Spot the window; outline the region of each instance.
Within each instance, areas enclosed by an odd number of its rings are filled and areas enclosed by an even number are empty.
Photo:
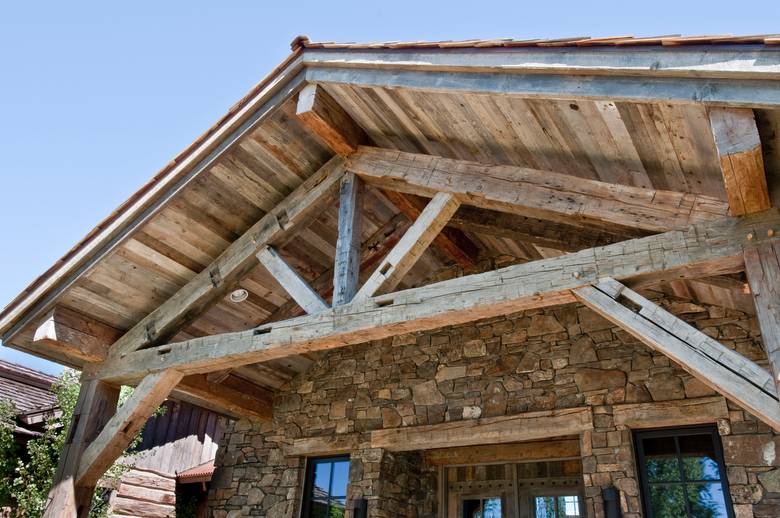
[[[302,514],[303,518],[343,518],[345,514],[347,489],[349,474],[349,457],[332,457],[330,458],[312,459],[308,461]]]
[[[534,499],[534,518],[577,518],[581,517],[579,496],[575,495],[568,495],[566,496],[536,496]]]
[[[714,427],[697,427],[684,429],[640,432],[635,435],[644,508],[647,518],[734,518],[726,479],[719,437]]]
[[[485,498],[471,498],[463,500],[463,518],[502,518],[502,499],[499,497],[489,497]]]

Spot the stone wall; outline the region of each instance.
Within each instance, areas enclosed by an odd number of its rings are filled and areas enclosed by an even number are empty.
[[[641,513],[631,431],[615,425],[612,411],[616,405],[714,396],[706,386],[583,306],[569,305],[481,321],[474,324],[409,335],[330,351],[277,396],[273,422],[236,421],[221,443],[210,497],[213,515],[220,518],[240,516],[298,517],[305,459],[285,454],[296,438],[356,433],[360,439],[352,454],[350,498],[365,497],[369,499],[369,516],[435,517],[436,474],[414,454],[398,454],[368,447],[368,432],[377,429],[421,425],[543,410],[588,406],[593,410],[594,431],[582,434],[581,445],[588,516],[603,516],[600,488],[614,484],[619,490],[625,518],[637,518]],[[730,403],[728,417],[718,422],[727,461],[731,492],[738,518],[780,516],[780,477],[777,438],[768,427]],[[739,353],[766,365],[755,320],[737,312],[664,299],[658,302]]]

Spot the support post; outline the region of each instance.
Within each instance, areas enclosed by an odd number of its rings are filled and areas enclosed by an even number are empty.
[[[87,446],[94,441],[115,411],[119,395],[119,389],[99,380],[82,378],[79,394],[68,434],[59,459],[58,466],[47,500],[46,507],[43,514],[44,518],[84,518],[88,516],[96,483],[80,483],[76,480],[78,469]]]
[[[362,192],[361,181],[354,173],[348,173],[342,180],[340,191],[338,234],[334,266],[333,295],[332,306],[336,306],[349,303],[357,291],[359,278],[361,247],[361,224]]]

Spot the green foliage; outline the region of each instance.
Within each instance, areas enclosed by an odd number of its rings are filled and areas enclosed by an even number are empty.
[[[52,388],[61,410],[61,416],[48,420],[44,435],[28,442],[27,447],[28,460],[23,461],[14,455],[15,471],[12,482],[6,485],[9,489],[10,495],[24,518],[37,518],[42,516],[47,496],[55,474],[60,453],[68,435],[79,392],[79,373],[70,369],[66,369]],[[108,511],[108,496],[109,490],[103,487],[97,487],[89,518],[98,518],[106,516]],[[109,470],[103,480],[110,483],[132,467],[133,454],[126,454],[120,463],[115,463]],[[118,403],[122,404],[132,393],[132,389],[123,386]],[[127,450],[131,451],[138,444],[141,438],[139,434]],[[3,447],[2,431],[0,431],[0,453]]]
[[[14,437],[13,432],[15,424],[15,409],[12,403],[8,401],[0,401],[0,506],[6,506],[11,504],[11,485],[14,475],[19,447]]]

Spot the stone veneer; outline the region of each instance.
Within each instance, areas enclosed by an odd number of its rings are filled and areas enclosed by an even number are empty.
[[[480,321],[473,324],[407,335],[330,351],[277,395],[273,422],[235,421],[221,443],[209,499],[213,516],[220,518],[241,516],[298,517],[305,459],[284,455],[294,439],[357,432],[362,442],[352,453],[349,498],[367,497],[370,517],[432,517],[436,515],[436,471],[426,466],[417,453],[402,454],[369,448],[367,441],[370,430],[429,424],[550,409],[591,406],[595,430],[582,434],[581,443],[587,516],[603,517],[600,488],[614,484],[620,491],[624,518],[641,517],[631,430],[614,426],[613,405],[712,396],[713,392],[669,361],[583,306],[569,305]],[[724,448],[731,493],[737,518],[780,516],[780,442],[767,426],[729,402],[728,418],[717,422]],[[745,356],[766,365],[755,320],[741,313],[665,299],[658,303]]]

